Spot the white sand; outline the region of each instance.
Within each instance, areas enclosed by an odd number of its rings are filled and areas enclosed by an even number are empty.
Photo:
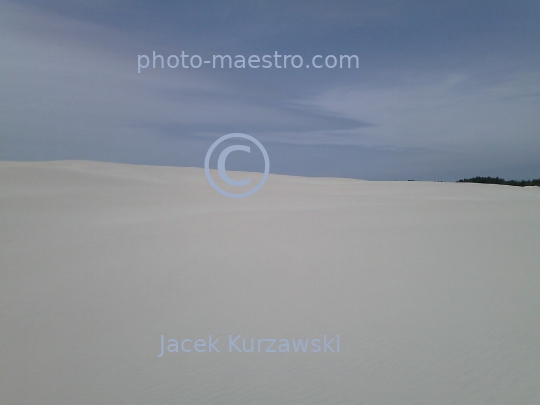
[[[319,179],[271,175],[263,188],[253,196],[239,200],[222,197],[209,186],[202,169],[139,166],[71,161],[39,163],[0,163],[0,404],[280,404],[505,404],[540,404],[540,188],[418,182],[371,182],[342,179]],[[341,336],[340,353],[168,353],[158,359],[161,334],[173,339],[219,337],[223,349],[229,334],[250,338],[313,338]]]

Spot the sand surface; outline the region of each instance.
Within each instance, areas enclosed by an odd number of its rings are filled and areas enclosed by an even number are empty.
[[[540,404],[540,189],[490,185],[416,182],[372,182],[344,179],[307,178],[271,175],[259,193],[244,199],[225,198],[208,186],[203,169],[141,166],[79,161],[34,163],[0,162],[0,404],[118,404],[397,404],[472,404]],[[340,352],[228,353],[227,337],[240,335],[247,339],[313,339],[340,336]],[[220,339],[220,352],[167,352],[159,358],[162,334],[167,339]]]

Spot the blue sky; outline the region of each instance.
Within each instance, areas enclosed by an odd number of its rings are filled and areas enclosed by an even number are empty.
[[[518,178],[540,178],[540,4],[536,1],[199,1],[0,1],[0,123],[0,160],[87,159],[128,163],[202,167],[206,151],[215,139],[230,132],[245,132],[262,141],[270,156],[272,173],[348,177],[378,180],[452,180],[479,175]],[[307,62],[315,55],[358,54],[359,69],[147,69],[137,74],[137,55],[154,51],[166,56],[184,51],[210,60],[212,54],[300,54]],[[246,163],[236,169],[258,169]]]

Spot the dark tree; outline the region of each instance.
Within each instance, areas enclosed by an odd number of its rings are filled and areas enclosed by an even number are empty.
[[[458,180],[458,182],[480,183],[487,184],[496,184],[516,186],[524,187],[527,186],[540,186],[540,179],[526,180],[508,180],[508,181],[498,177],[483,177],[477,176],[477,177]]]

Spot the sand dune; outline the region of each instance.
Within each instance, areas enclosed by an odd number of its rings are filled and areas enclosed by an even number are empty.
[[[0,162],[0,404],[416,404],[540,404],[540,189],[490,185],[416,182],[372,182],[344,179],[310,178],[271,175],[259,193],[245,199],[230,199],[220,195],[208,185],[203,169],[139,166],[79,161],[33,163]],[[254,338],[254,352],[229,351],[229,335],[248,346]],[[272,339],[288,341],[289,351],[266,352]],[[161,353],[161,335],[174,351],[174,339],[188,351]],[[312,341],[338,339],[341,343],[317,351]],[[311,340],[305,352],[297,345],[299,339]],[[207,351],[210,334],[218,351]]]

